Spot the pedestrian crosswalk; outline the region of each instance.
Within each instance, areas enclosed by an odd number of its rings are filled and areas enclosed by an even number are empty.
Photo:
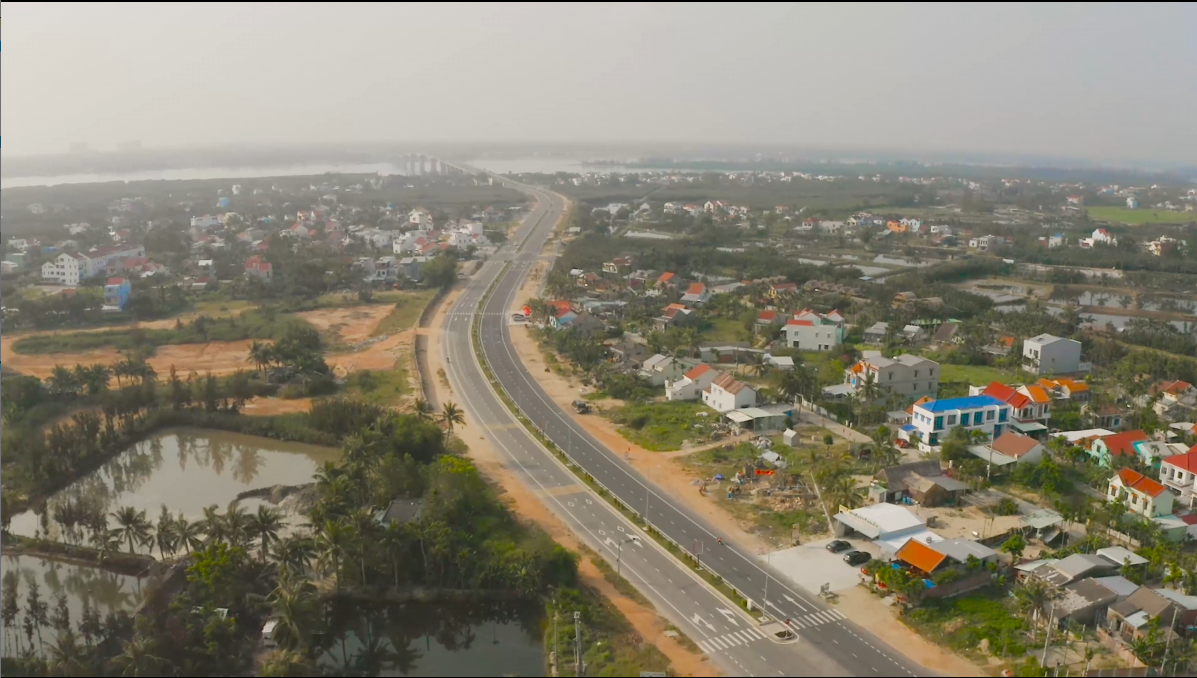
[[[843,614],[836,610],[831,609],[829,610],[802,615],[788,620],[791,628],[801,629],[813,627],[828,623],[832,623],[846,618]]]
[[[754,628],[750,628],[731,632],[720,636],[696,641],[700,648],[708,654],[728,650],[760,640],[769,638],[766,634]],[[786,620],[791,629],[796,630],[811,628],[845,619],[844,615],[836,610],[827,610],[818,612],[810,613]]]
[[[708,654],[741,646],[767,638],[763,632],[751,628],[744,630],[736,631],[715,637],[697,641],[700,648]]]

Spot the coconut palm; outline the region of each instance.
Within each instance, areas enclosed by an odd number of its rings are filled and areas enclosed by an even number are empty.
[[[336,589],[339,593],[340,577],[340,565],[346,553],[349,535],[347,529],[342,523],[333,521],[326,521],[317,532],[315,538],[315,546],[319,555],[317,563],[319,568],[326,573],[330,567],[335,578]]]
[[[251,343],[248,353],[247,362],[254,362],[256,371],[260,376],[264,371],[264,367],[270,364],[273,359],[273,346],[256,340]]]
[[[313,669],[311,661],[295,651],[278,649],[263,656],[261,669],[259,675],[272,678],[297,678],[313,675]]]
[[[154,642],[148,638],[140,636],[136,636],[124,645],[123,652],[112,660],[113,665],[120,671],[120,675],[128,677],[153,676],[162,675],[161,670],[166,660],[154,654],[155,648]]]
[[[393,574],[395,588],[399,588],[399,575],[409,543],[407,529],[401,524],[397,522],[390,522],[380,537],[380,544],[384,550],[386,557],[390,562]]]
[[[113,531],[118,541],[128,544],[129,553],[134,553],[134,544],[143,545],[150,541],[150,534],[151,526],[147,519],[145,510],[138,511],[132,507],[126,506],[111,514],[117,523],[117,527]]]
[[[160,559],[164,560],[167,552],[174,553],[177,547],[177,537],[175,532],[176,524],[174,518],[169,512],[165,504],[161,505],[161,512],[155,528],[154,539],[154,543],[159,549],[160,555]]]
[[[1030,578],[1015,589],[1014,594],[1017,607],[1025,614],[1037,614],[1046,611],[1051,601],[1058,597],[1059,591],[1043,580],[1038,578]]]
[[[441,417],[441,421],[446,426],[449,436],[452,436],[455,424],[465,426],[465,421],[464,414],[456,404],[451,402],[448,402],[443,405]]]
[[[177,543],[176,548],[180,547],[185,548],[188,554],[197,549],[201,548],[203,544],[204,524],[201,522],[192,522],[187,520],[181,513],[175,520],[174,532],[177,539]]]
[[[316,555],[316,546],[310,537],[298,535],[291,535],[275,542],[272,546],[271,551],[272,558],[279,564],[282,569],[291,571],[298,574],[306,573]]]
[[[271,543],[278,541],[280,532],[283,526],[283,522],[280,513],[272,507],[261,505],[258,509],[257,513],[247,516],[246,535],[251,539],[258,539],[260,543],[260,552],[261,560],[265,561],[268,548]]]
[[[223,517],[227,541],[232,545],[241,545],[251,537],[248,532],[251,516],[240,505],[238,501],[234,500],[229,505]]]
[[[88,656],[86,650],[79,645],[72,630],[68,627],[58,633],[55,643],[50,647],[48,661],[48,665],[54,675],[59,675],[68,677],[97,675],[88,667]]]
[[[223,518],[220,514],[217,505],[213,504],[203,509],[204,517],[202,523],[204,532],[210,540],[221,542],[227,540],[228,534],[226,524]]]
[[[413,405],[414,413],[420,420],[427,421],[431,421],[433,418],[433,409],[430,403],[426,400],[422,398],[417,398]]]
[[[282,575],[268,599],[271,605],[273,615],[277,623],[275,630],[276,641],[281,649],[304,651],[309,647],[310,634],[314,619],[315,598],[313,584],[304,578]]]
[[[50,376],[46,377],[46,384],[52,393],[59,394],[76,393],[79,387],[79,382],[76,372],[60,365],[55,365]]]

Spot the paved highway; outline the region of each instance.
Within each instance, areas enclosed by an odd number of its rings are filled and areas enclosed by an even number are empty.
[[[545,394],[511,348],[509,313],[517,292],[564,207],[558,195],[520,185],[540,201],[503,248],[476,274],[446,318],[444,346],[448,373],[461,404],[482,424],[485,434],[508,461],[508,465],[570,529],[613,561],[619,559],[621,572],[728,673],[740,675],[929,675],[808,592],[793,590],[740,549],[728,535],[717,545],[718,535],[699,517],[691,516],[563,413]],[[556,456],[540,445],[514,418],[489,385],[473,351],[471,329],[477,317],[484,356],[497,380],[529,419],[577,464],[634,511],[647,516],[652,525],[684,548],[700,552],[703,564],[750,598],[762,604],[768,586],[767,610],[776,620],[789,619],[799,638],[784,643],[759,631],[757,623],[734,606],[577,479]],[[497,278],[499,282],[482,309],[478,306]]]

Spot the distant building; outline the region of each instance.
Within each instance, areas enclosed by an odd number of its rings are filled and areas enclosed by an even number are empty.
[[[721,413],[733,410],[752,407],[756,405],[756,391],[748,385],[737,380],[729,374],[722,374],[713,380],[709,387],[702,392],[702,399],[704,404]]]
[[[845,370],[845,383],[850,385],[859,396],[870,381],[876,385],[879,397],[883,399],[890,393],[900,395],[905,401],[911,401],[924,396],[934,397],[937,393],[939,384],[938,363],[913,354],[902,354],[892,359],[886,358],[876,351],[866,351],[863,358],[851,367]]]
[[[844,335],[844,318],[837,310],[825,315],[817,313],[805,308],[787,321],[784,329],[787,347],[810,351],[829,351],[842,344]]]
[[[244,266],[246,275],[254,277],[268,283],[272,281],[272,264],[267,261],[258,255],[253,255],[246,260]]]
[[[1088,364],[1082,369],[1080,342],[1047,334],[1042,334],[1023,341],[1023,368],[1037,375],[1072,374],[1088,370]]]
[[[104,289],[104,308],[120,311],[124,310],[130,296],[131,288],[129,281],[124,278],[118,278],[114,277],[108,279]]]
[[[1126,207],[1133,210],[1138,209],[1139,205],[1139,200],[1135,196],[1131,196],[1126,198]]]
[[[713,383],[716,378],[723,375],[706,364],[701,364],[692,368],[676,381],[666,381],[666,397],[668,401],[689,400],[699,400],[704,390]]]

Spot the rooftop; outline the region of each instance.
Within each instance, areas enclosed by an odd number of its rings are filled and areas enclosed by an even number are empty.
[[[1018,459],[1030,452],[1036,447],[1040,445],[1039,441],[1033,438],[1012,432],[1006,432],[993,441],[991,447],[996,451],[1004,455]]]
[[[984,395],[971,396],[936,400],[921,405],[917,405],[915,409],[921,409],[927,412],[938,413],[957,410],[976,409],[989,406],[1001,406],[1006,404],[992,396]]]
[[[913,566],[922,572],[931,573],[947,559],[946,555],[915,539],[910,539],[896,553],[897,558]],[[938,542],[937,546],[944,542]]]
[[[1167,491],[1160,483],[1132,469],[1124,468],[1118,472],[1118,477],[1121,481],[1123,486],[1137,491],[1152,497],[1156,497]]]

